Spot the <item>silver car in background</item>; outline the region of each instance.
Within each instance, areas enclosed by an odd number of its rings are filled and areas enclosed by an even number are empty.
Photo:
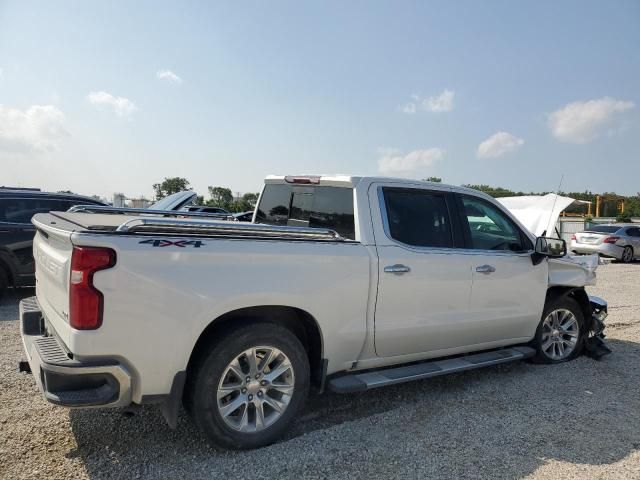
[[[634,258],[640,258],[640,225],[618,224],[604,224],[590,227],[588,230],[572,235],[570,247],[570,251],[579,254],[592,254],[596,253],[604,256],[611,257],[626,263],[632,262]]]

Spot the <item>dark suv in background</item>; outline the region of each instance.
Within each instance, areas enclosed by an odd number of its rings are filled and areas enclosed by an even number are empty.
[[[76,205],[104,205],[104,203],[91,198],[72,194],[43,192],[36,189],[23,189],[0,187],[0,298],[7,286],[30,286],[35,284],[34,269],[34,261],[32,253],[32,244],[35,232],[35,228],[31,223],[32,216],[37,213],[53,211],[65,211]]]

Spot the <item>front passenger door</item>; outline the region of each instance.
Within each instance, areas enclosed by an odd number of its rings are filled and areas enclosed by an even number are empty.
[[[471,195],[460,195],[458,204],[463,222],[463,227],[466,238],[466,250],[471,263],[472,284],[469,309],[472,317],[480,324],[484,325],[484,329],[478,338],[479,342],[502,341],[525,341],[532,338],[542,315],[548,283],[548,264],[545,260],[534,266],[531,255],[534,246],[528,237],[501,207],[485,199]]]

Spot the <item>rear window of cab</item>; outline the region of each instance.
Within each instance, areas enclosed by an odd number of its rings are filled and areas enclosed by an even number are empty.
[[[260,199],[256,214],[256,222],[271,225],[281,225],[330,229],[335,231],[345,238],[355,239],[353,189],[340,187],[279,184],[266,184]]]

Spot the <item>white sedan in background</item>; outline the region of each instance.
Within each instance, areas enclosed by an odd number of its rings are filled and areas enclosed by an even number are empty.
[[[618,224],[606,224],[594,226],[585,231],[576,233],[572,236],[569,250],[578,254],[597,254],[614,258],[623,262],[628,263],[636,259],[640,258],[640,225]]]

